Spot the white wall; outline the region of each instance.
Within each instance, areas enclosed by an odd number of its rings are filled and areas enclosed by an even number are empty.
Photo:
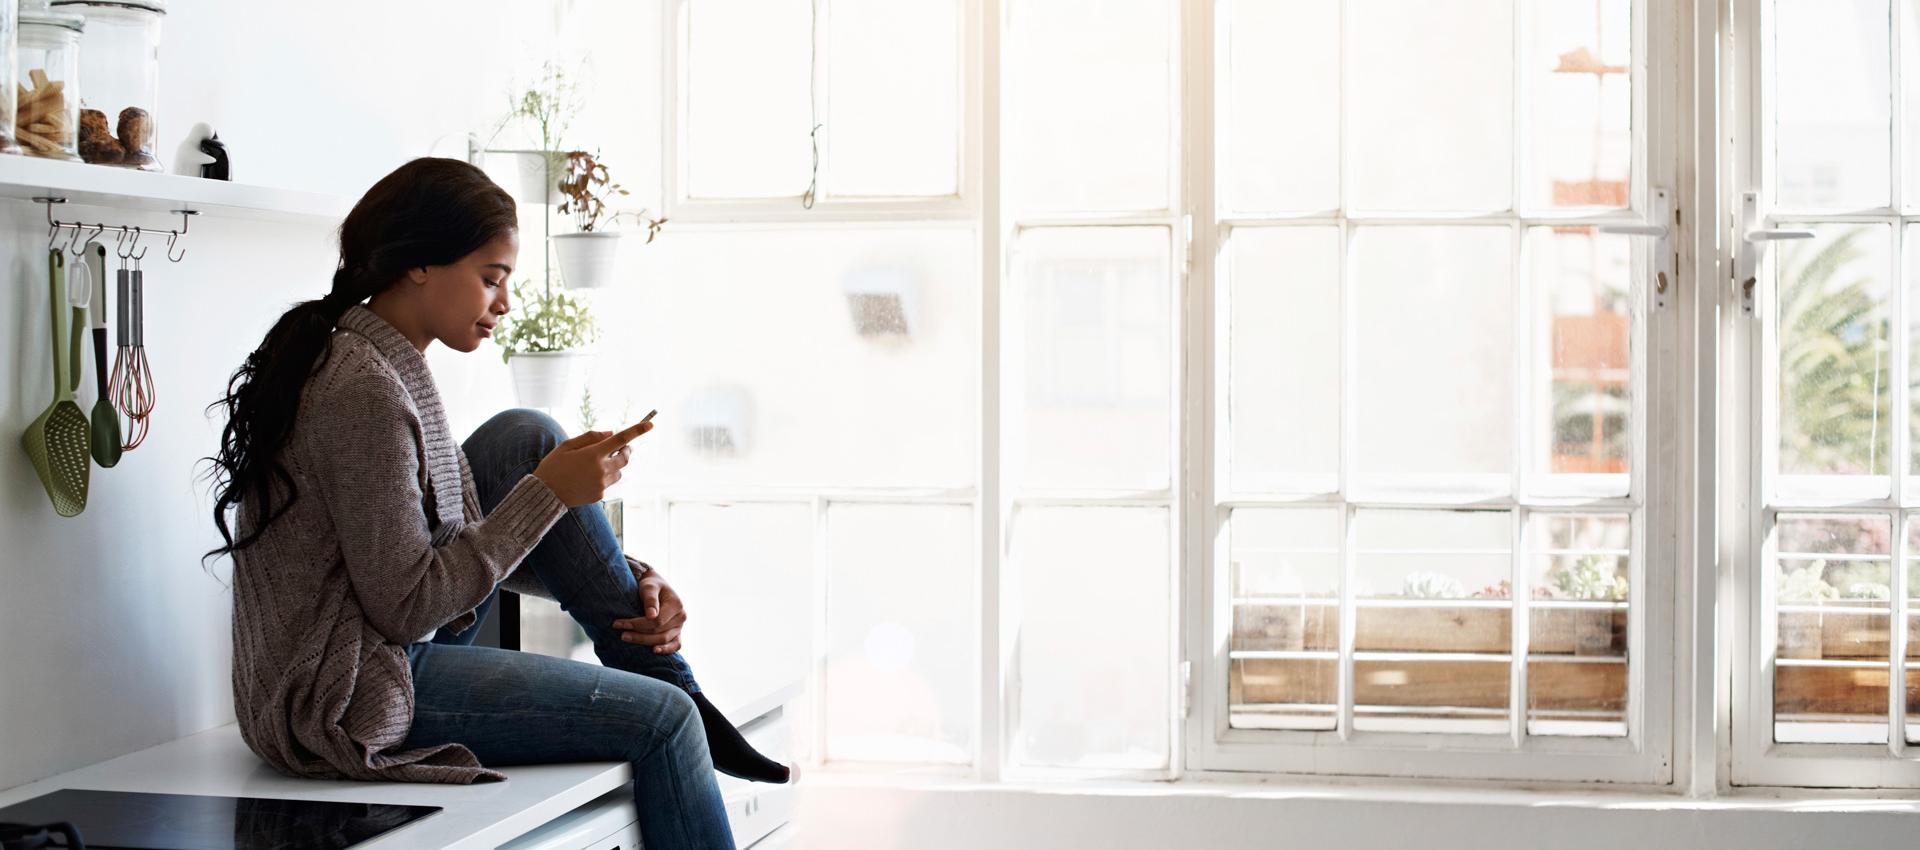
[[[0,789],[229,722],[230,597],[225,586],[200,567],[199,555],[215,543],[205,488],[193,480],[196,460],[214,452],[219,423],[201,415],[231,372],[288,303],[324,293],[334,262],[330,225],[270,223],[206,215],[193,223],[183,264],[152,264],[147,307],[149,347],[160,393],[152,435],[113,470],[95,470],[90,508],[75,520],[56,518],[16,440],[52,397],[42,254],[46,230],[40,206],[0,200],[0,316],[0,424],[7,447],[0,449]],[[229,144],[240,182],[353,196],[406,158],[433,153],[464,157],[466,131],[485,127],[503,108],[508,80],[551,47],[541,34],[554,32],[556,10],[591,16],[602,3],[530,4],[508,0],[407,2],[258,3],[253,0],[178,0],[165,24],[160,145],[167,159],[194,121],[208,121]],[[60,216],[168,227],[165,216],[68,206]],[[462,431],[508,396],[477,391],[455,406]],[[486,371],[458,378],[461,386],[485,384]],[[90,409],[93,391],[90,363],[81,400]],[[651,184],[646,170],[633,183]]]

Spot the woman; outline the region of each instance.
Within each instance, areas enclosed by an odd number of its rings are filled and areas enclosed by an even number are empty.
[[[479,170],[456,160],[419,158],[382,179],[357,203],[340,228],[340,262],[329,294],[289,309],[232,378],[222,402],[228,416],[216,465],[216,524],[234,561],[233,684],[239,725],[247,745],[270,765],[297,776],[461,783],[505,777],[486,766],[610,759],[630,761],[644,842],[650,850],[734,846],[711,769],[759,781],[788,781],[789,770],[758,755],[706,699],[677,650],[685,611],[656,571],[623,555],[597,502],[628,461],[629,445],[652,424],[566,439],[552,419],[528,410],[502,412],[456,446],[423,354],[434,341],[471,353],[510,309],[506,283],[519,251],[514,201]],[[500,585],[556,599],[584,628],[604,666],[469,645]]]

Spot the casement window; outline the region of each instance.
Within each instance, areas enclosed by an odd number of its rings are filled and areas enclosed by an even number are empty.
[[[1920,176],[1915,89],[1917,7],[1912,2],[1754,0],[1740,3],[1738,37],[1757,47],[1736,64],[1735,228],[1739,379],[1731,389],[1743,419],[1734,454],[1742,461],[1735,494],[1742,502],[1735,664],[1733,781],[1740,784],[1882,787],[1920,787],[1915,728],[1914,571],[1917,542],[1912,365]]]

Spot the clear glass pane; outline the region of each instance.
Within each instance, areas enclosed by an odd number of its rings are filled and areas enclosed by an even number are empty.
[[[1025,389],[1004,446],[1024,488],[1164,488],[1168,485],[1171,417],[1168,230],[1155,227],[1122,228],[1042,228],[1024,232],[1016,247],[1014,287],[1010,293],[1006,386]]]
[[[1628,515],[1534,514],[1528,531],[1530,600],[1529,604],[1528,731],[1534,735],[1622,736],[1627,734],[1629,593],[1631,578],[1632,527]]]
[[[1889,464],[1891,418],[1889,312],[1892,231],[1887,225],[1813,225],[1817,238],[1782,243],[1777,259],[1779,398],[1779,472],[1784,476],[1886,476]],[[1888,493],[1885,478],[1873,483],[1879,496]],[[1782,480],[1781,488],[1791,493],[1796,483],[1790,478]]]
[[[1229,469],[1234,492],[1331,492],[1337,489],[1340,466],[1340,330],[1341,320],[1340,287],[1341,239],[1337,228],[1325,227],[1235,228],[1227,246],[1230,316],[1227,396],[1231,445]]]
[[[1920,225],[1910,225],[1904,228],[1905,247],[1903,253],[1905,264],[1903,271],[1906,316],[1905,331],[1909,348],[1908,383],[1906,390],[1906,403],[1909,416],[1909,473],[1920,473]],[[1920,486],[1920,481],[1911,476],[1905,481],[1908,492],[1913,495]]]
[[[1776,645],[1774,686],[1775,740],[1783,742],[1850,743],[1886,743],[1888,732],[1890,525],[1885,516],[1781,515],[1774,531],[1775,556],[1772,571]]]
[[[1169,174],[1173,164],[1169,57],[1173,19],[1168,0],[1016,0],[1008,5],[1009,39],[1006,57],[1009,105],[1006,131],[1007,197],[1018,211],[1055,211],[1164,209],[1168,204]]]
[[[1527,249],[1534,320],[1531,377],[1534,403],[1531,425],[1530,491],[1607,496],[1626,496],[1632,441],[1632,238],[1602,235],[1592,226],[1530,228]]]
[[[684,153],[687,164],[687,195],[698,198],[797,197],[805,191],[811,176],[811,121],[809,8],[803,3],[771,3],[764,0],[704,0],[688,6],[687,125]]]
[[[1456,0],[1444,3],[1409,3],[1402,0],[1348,0],[1347,39],[1353,54],[1349,62],[1348,146],[1352,159],[1347,171],[1352,186],[1348,207],[1366,210],[1502,210],[1513,205],[1513,46],[1512,0]]]
[[[1774,65],[1772,103],[1775,116],[1776,182],[1774,204],[1784,210],[1861,209],[1889,204],[1891,99],[1889,0],[1773,0]]]
[[[1512,298],[1513,274],[1510,230],[1500,227],[1380,226],[1357,228],[1353,246],[1357,387],[1357,488],[1367,491],[1415,492],[1438,491],[1496,497],[1511,490],[1514,320]]]
[[[978,399],[978,252],[975,234],[965,229],[890,229],[878,231],[688,232],[648,245],[638,266],[643,285],[602,292],[595,300],[605,326],[618,326],[604,338],[593,386],[594,402],[613,421],[628,422],[657,407],[656,430],[640,441],[627,482],[638,487],[672,487],[970,486],[974,481]]]
[[[845,196],[945,196],[958,192],[961,93],[960,72],[961,15],[957,0],[920,0],[908,4],[891,0],[837,0],[827,5],[830,93],[825,133],[828,139],[827,193]]]
[[[671,559],[657,565],[686,602],[690,613],[683,631],[684,653],[703,687],[716,694],[765,692],[804,680],[811,670],[812,612],[806,602],[812,594],[813,508],[807,504],[679,504],[672,505],[669,514]]]
[[[1340,38],[1340,3],[1336,0],[1238,0],[1223,0],[1219,5],[1226,61],[1219,106],[1222,131],[1217,180],[1223,208],[1243,212],[1331,210],[1339,206]]]
[[[1337,725],[1338,660],[1325,658],[1251,658],[1232,660],[1229,683],[1230,727],[1242,729],[1333,730]]]
[[[1628,205],[1632,160],[1632,3],[1628,0],[1596,0],[1590,3],[1538,2],[1525,4],[1533,35],[1526,54],[1530,106],[1526,116],[1531,171],[1525,190],[1525,202],[1533,208],[1623,208]]]
[[[1339,641],[1339,596],[1342,579],[1340,511],[1327,509],[1237,509],[1231,514],[1229,527],[1233,622],[1230,724],[1237,728],[1333,729],[1337,721],[1336,682]]]
[[[1012,524],[1013,622],[1016,626],[1016,725],[1012,758],[1018,764],[1093,768],[1156,769],[1168,764],[1170,723],[1171,610],[1168,513],[1164,508],[1027,508],[1016,511]]]
[[[1360,510],[1355,515],[1354,594],[1356,598],[1355,649],[1355,729],[1362,730],[1502,734],[1508,731],[1511,642],[1512,515],[1507,512]]]
[[[871,762],[970,763],[974,737],[978,592],[973,511],[965,506],[900,506],[835,504],[829,513],[828,642],[824,690],[827,725],[827,759]]]
[[[1906,566],[1907,578],[1907,649],[1904,660],[1906,667],[1907,740],[1911,743],[1920,741],[1920,662],[1920,620],[1920,517],[1910,517],[1906,522],[1907,546],[1908,553]]]

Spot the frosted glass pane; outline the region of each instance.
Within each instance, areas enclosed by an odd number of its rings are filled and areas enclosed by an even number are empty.
[[[1773,531],[1775,556],[1770,575],[1776,632],[1776,661],[1774,667],[1774,739],[1781,742],[1842,743],[1886,743],[1888,739],[1889,626],[1891,569],[1889,520],[1884,516],[1781,514]]]
[[[958,193],[961,85],[960,80],[960,12],[957,0],[836,0],[828,5],[831,88],[825,134],[830,141],[827,189],[831,195],[870,196],[940,196]]]
[[[1336,491],[1340,466],[1340,406],[1341,322],[1340,289],[1341,239],[1338,228],[1283,227],[1234,229],[1228,244],[1227,263],[1231,309],[1227,393],[1231,439],[1230,476],[1235,492]]]
[[[1410,3],[1403,0],[1350,0],[1347,7],[1348,42],[1351,48],[1348,107],[1351,193],[1347,205],[1362,210],[1499,210],[1511,207],[1513,176],[1513,33],[1511,0],[1456,0],[1444,3]]]
[[[970,763],[974,737],[978,592],[973,511],[963,506],[880,506],[839,504],[831,507],[827,619],[828,653],[824,686],[828,727],[827,759],[876,762]]]
[[[704,688],[723,704],[727,697],[785,686],[804,679],[810,671],[812,623],[813,510],[807,504],[676,504],[670,509],[670,561],[654,564],[684,600],[688,611],[682,650]]]
[[[1785,476],[1885,476],[1889,470],[1891,419],[1889,311],[1892,229],[1885,225],[1815,225],[1816,239],[1785,242],[1777,249],[1776,274],[1777,310],[1779,471]],[[1880,496],[1888,491],[1885,477],[1873,483]],[[1785,492],[1794,491],[1794,480],[1785,478],[1780,485]]]
[[[1165,508],[1037,508],[1017,511],[1012,528],[1017,715],[1012,757],[1017,764],[1095,768],[1157,769],[1168,764],[1170,676],[1169,522]]]
[[[1340,3],[1336,0],[1241,0],[1220,3],[1226,65],[1220,101],[1223,157],[1218,169],[1219,193],[1224,207],[1235,212],[1329,210],[1339,206],[1339,145]]]
[[[1006,53],[1008,202],[1018,211],[1164,209],[1168,204],[1169,173],[1173,166],[1169,55],[1173,21],[1168,0],[1016,0],[1008,5],[1009,41]]]
[[[1356,304],[1357,486],[1367,490],[1420,491],[1497,495],[1511,490],[1513,306],[1510,230],[1497,227],[1394,227],[1358,228],[1352,253]]]
[[[1014,286],[1007,299],[1009,324],[1006,385],[1020,393],[1006,442],[1009,460],[1023,488],[1164,488],[1169,482],[1171,413],[1168,266],[1168,231],[1157,227],[1044,229],[1025,232],[1016,247]]]
[[[1532,35],[1526,55],[1530,105],[1525,116],[1531,162],[1524,200],[1532,208],[1623,208],[1628,204],[1632,159],[1632,5],[1630,0],[1596,0],[1590,3],[1534,2],[1526,4]]]
[[[1776,181],[1774,203],[1779,210],[1850,209],[1884,206],[1889,203],[1891,94],[1889,0],[1774,0],[1772,27],[1775,35],[1772,104],[1775,116]]]
[[[606,333],[594,383],[596,403],[615,409],[627,402],[637,416],[659,408],[655,431],[642,440],[624,484],[636,488],[679,485],[709,490],[733,486],[969,486],[974,482],[978,397],[978,248],[973,232],[960,229],[890,229],[881,231],[687,232],[641,250],[639,285],[597,293]]]
[[[1529,471],[1538,476],[1530,488],[1535,492],[1576,492],[1592,495],[1626,496],[1634,429],[1631,345],[1634,316],[1631,237],[1603,235],[1594,227],[1530,228],[1526,245],[1533,313]]]
[[[685,149],[688,196],[698,198],[797,197],[806,189],[812,170],[809,134],[811,123],[809,9],[804,3],[763,0],[703,0],[688,5],[687,109],[688,121]]]

